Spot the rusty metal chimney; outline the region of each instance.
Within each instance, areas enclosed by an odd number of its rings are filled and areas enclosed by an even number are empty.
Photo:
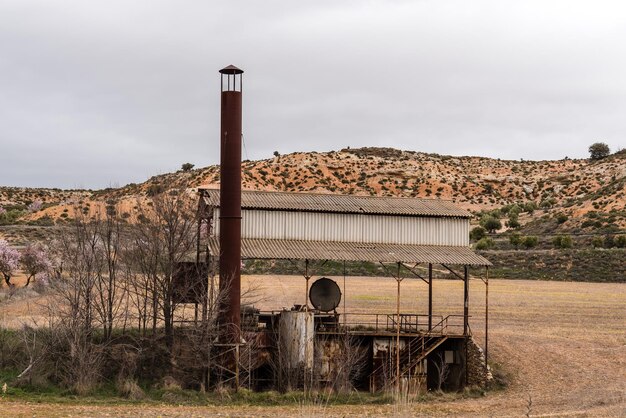
[[[226,326],[226,338],[229,343],[240,343],[241,253],[241,154],[242,132],[242,70],[232,65],[218,71],[221,73],[221,88],[220,169],[220,207],[219,232],[220,247],[219,270],[220,279],[219,283],[220,295],[224,298],[222,304],[222,324]]]

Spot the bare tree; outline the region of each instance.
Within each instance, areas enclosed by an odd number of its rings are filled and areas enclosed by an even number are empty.
[[[69,227],[61,230],[53,247],[57,264],[56,268],[57,276],[52,283],[52,287],[56,301],[54,315],[71,328],[81,328],[90,336],[93,327],[94,291],[96,282],[103,273],[104,265],[101,252],[101,247],[96,225],[88,222],[77,212],[77,216]]]
[[[442,386],[447,379],[450,373],[450,369],[448,365],[445,361],[444,353],[440,352],[435,358],[432,363],[436,370],[437,382],[437,390],[441,390]]]
[[[168,347],[172,348],[174,316],[177,304],[174,298],[174,275],[180,263],[195,258],[195,248],[198,231],[195,205],[184,189],[171,189],[155,195],[151,198],[150,205],[140,205],[139,222],[133,226],[132,233],[136,269],[142,277],[135,277],[135,282],[143,295],[149,295],[153,334],[156,332],[158,322],[162,322]],[[144,313],[149,309],[146,302]]]
[[[213,296],[213,300],[207,301],[208,308],[203,316],[202,320],[190,327],[181,329],[181,334],[185,341],[179,354],[180,364],[186,364],[199,378],[199,386],[203,389],[207,389],[212,385],[217,385],[221,382],[211,382],[211,371],[214,367],[221,359],[223,353],[219,350],[217,350],[215,345],[218,340],[220,330],[218,321],[220,317],[220,313],[218,307],[223,305],[220,303],[228,297],[228,289],[222,289]]]
[[[121,313],[127,310],[128,306],[122,306],[126,301],[125,295],[126,287],[122,282],[120,275],[125,272],[120,263],[121,254],[124,249],[124,224],[117,215],[115,206],[108,205],[105,220],[96,219],[96,233],[101,248],[98,253],[102,258],[101,262],[105,267],[99,271],[95,285],[97,298],[94,306],[103,329],[105,341],[111,338],[114,325]]]

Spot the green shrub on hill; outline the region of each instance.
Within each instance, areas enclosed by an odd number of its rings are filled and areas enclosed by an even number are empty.
[[[470,239],[474,241],[478,241],[486,236],[486,231],[483,227],[479,226],[477,226],[470,231]]]
[[[482,238],[475,244],[475,248],[478,250],[486,250],[491,248],[494,246],[494,242],[491,238],[485,237],[483,238]]]
[[[526,248],[532,248],[538,245],[538,238],[535,236],[524,236],[522,240],[522,245]]]
[[[559,235],[553,238],[553,246],[554,244],[555,248],[560,248],[564,249],[573,247],[573,241],[570,235]]]

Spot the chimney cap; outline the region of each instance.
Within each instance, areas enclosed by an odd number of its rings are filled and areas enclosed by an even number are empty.
[[[232,74],[230,75],[242,74],[244,71],[233,65],[230,65],[218,71],[222,74]]]

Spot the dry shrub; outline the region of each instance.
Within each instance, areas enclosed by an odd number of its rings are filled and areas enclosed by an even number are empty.
[[[79,395],[85,395],[94,391],[100,383],[104,362],[104,350],[102,346],[93,343],[83,329],[67,327],[61,325],[36,332],[41,349],[37,356],[33,356],[33,366],[32,371],[33,375],[46,376],[51,383],[59,384],[64,387]]]
[[[40,386],[45,386],[49,383],[56,384],[66,388],[79,395],[86,395],[94,391],[100,383],[103,360],[102,347],[101,347],[83,339],[73,340],[66,339],[67,334],[46,330],[33,331],[33,338],[38,340],[32,347],[30,362],[25,369],[21,378],[24,384]]]
[[[105,361],[103,369],[103,378],[113,381],[134,380],[137,376],[137,370],[139,363],[141,349],[134,344],[120,342],[120,343],[111,344],[105,347]]]
[[[171,376],[165,376],[162,380],[160,386],[161,387],[165,390],[170,391],[179,391],[183,390],[181,385],[176,379]]]
[[[162,391],[161,400],[173,404],[180,404],[192,401],[197,398],[197,392],[185,391],[177,380],[171,376],[165,376],[162,380],[158,386]]]
[[[116,384],[116,388],[120,396],[133,400],[141,400],[145,398],[145,393],[138,384],[136,380],[128,379],[119,379]]]
[[[66,385],[79,395],[86,395],[92,393],[97,387],[100,381],[102,360],[102,354],[99,346],[89,343],[82,345],[72,346],[70,349],[70,355],[65,367],[67,373],[66,378]]]
[[[7,369],[18,368],[27,361],[24,346],[17,333],[0,327],[0,369]]]
[[[166,391],[162,394],[161,399],[163,401],[172,404],[181,404],[187,402],[190,398],[181,389],[180,391],[176,390],[177,391]]]
[[[219,399],[223,401],[227,400],[230,401],[232,397],[231,396],[232,388],[227,387],[223,385],[220,384],[215,387],[215,394],[218,395]]]
[[[154,382],[160,381],[170,372],[172,368],[170,352],[168,351],[164,341],[161,339],[155,339],[147,338],[141,340],[138,345],[141,347],[138,359],[137,369],[136,373],[143,379]]]

